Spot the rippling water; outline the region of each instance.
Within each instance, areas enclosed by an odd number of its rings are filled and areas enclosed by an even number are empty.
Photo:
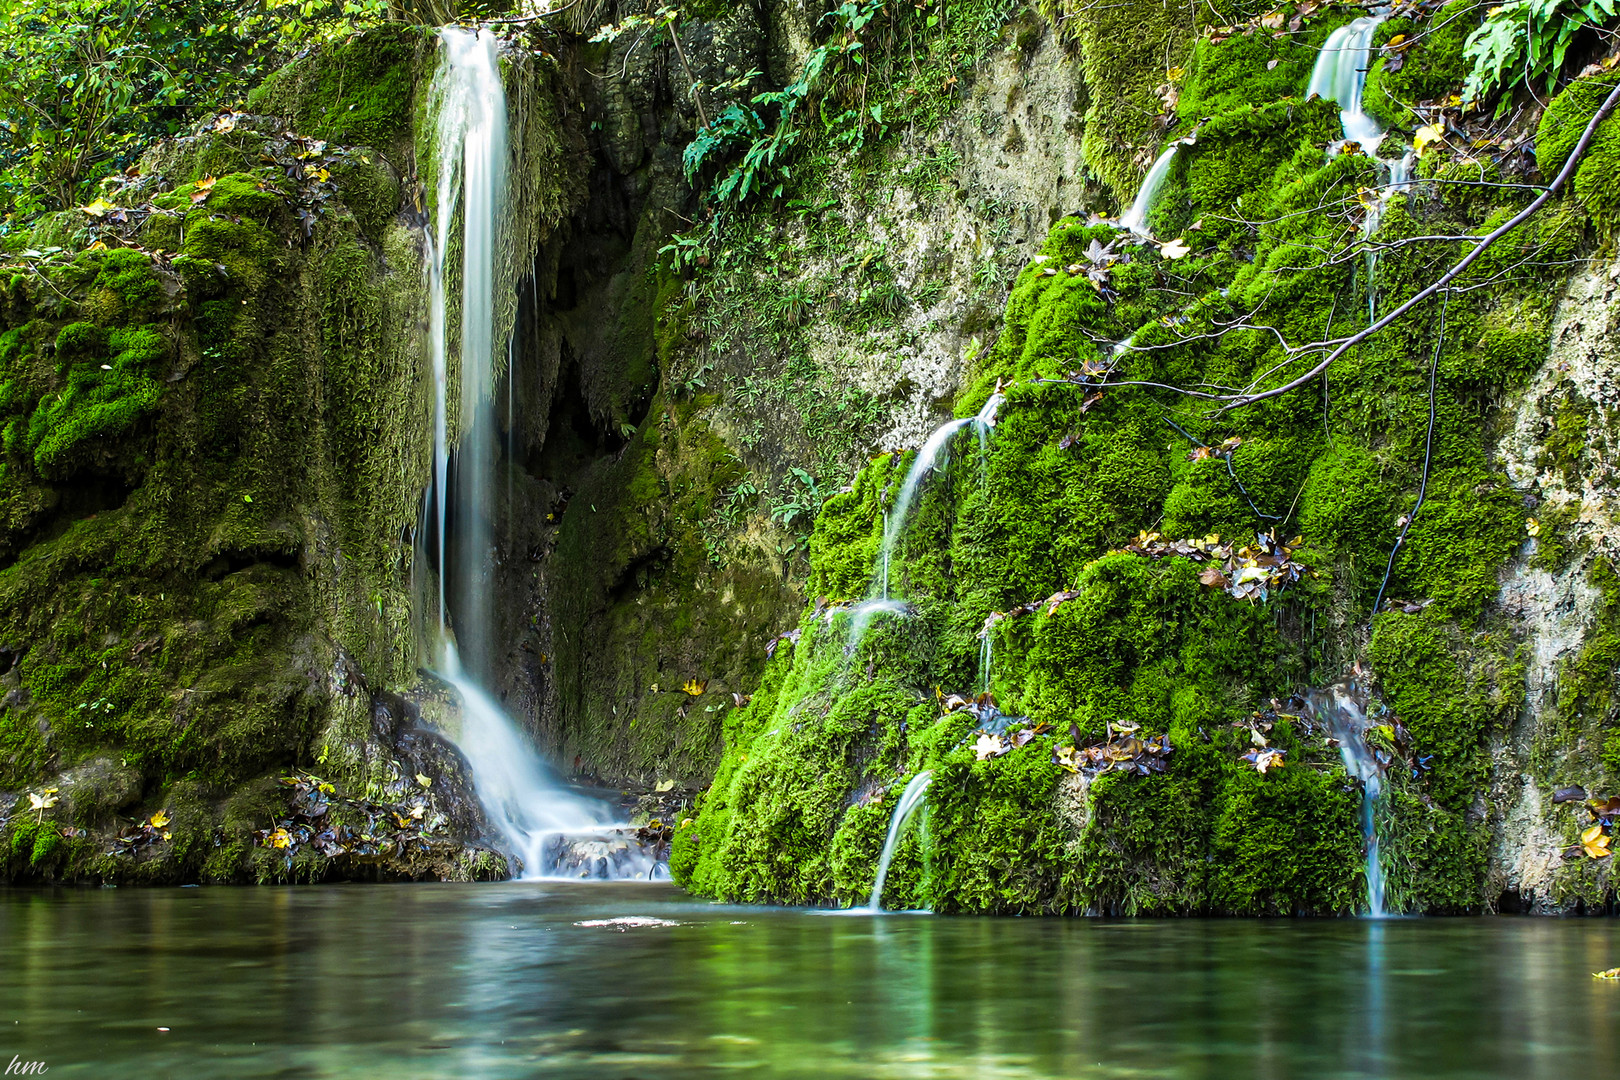
[[[1595,981],[1590,973],[1620,964],[1620,923],[1503,918],[1387,921],[1134,921],[822,916],[810,911],[711,906],[665,885],[536,883],[472,886],[438,885],[176,890],[0,891],[0,1061],[43,1061],[52,1077],[583,1077],[613,1080],[741,1075],[784,1077],[1197,1077],[1518,1077],[1581,1080],[1620,1075],[1620,983]]]

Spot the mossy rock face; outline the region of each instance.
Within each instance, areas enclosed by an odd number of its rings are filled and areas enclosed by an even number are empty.
[[[376,147],[390,155],[397,165],[409,160],[417,96],[427,88],[422,75],[434,43],[432,29],[404,24],[390,24],[370,30],[338,47],[316,50],[270,77],[248,97],[252,111],[287,117],[299,132],[327,141]]]
[[[6,702],[0,710],[0,790],[58,791],[46,813],[8,814],[3,877],[134,881],[288,879],[314,874],[280,865],[246,836],[270,817],[223,824],[236,784],[319,758],[330,778],[359,786],[388,782],[389,742],[371,732],[371,693],[415,679],[407,540],[427,459],[428,405],[414,377],[422,302],[417,241],[397,218],[399,183],[387,165],[365,148],[323,147],[309,170],[296,154],[315,143],[275,123],[241,115],[153,151],[144,174],[114,199],[153,206],[139,235],[154,251],[108,245],[47,256],[36,273],[9,281],[0,310],[0,497],[0,621]],[[110,821],[153,791],[169,792],[170,836],[139,858],[107,857]],[[367,124],[397,115],[398,97],[360,117]],[[365,53],[392,72],[404,47]],[[242,858],[226,859],[211,842],[217,826]],[[444,866],[460,866],[461,842],[445,838]],[[354,44],[344,54],[353,64],[367,51]]]
[[[1344,336],[1433,280],[1439,255],[1408,244],[1368,261],[1332,257],[1347,233],[1338,211],[1378,175],[1366,155],[1325,153],[1342,136],[1332,103],[1302,100],[1315,48],[1354,11],[1307,17],[1299,34],[1185,29],[1126,5],[1145,33],[1112,35],[1115,64],[1145,41],[1156,57],[1106,86],[1107,102],[1151,100],[1156,83],[1174,83],[1182,144],[1150,224],[1191,251],[1171,259],[1098,223],[1062,218],[1012,286],[1002,330],[955,409],[971,417],[998,388],[1005,396],[982,458],[968,432],[924,483],[886,569],[890,591],[910,607],[854,640],[840,608],[807,611],[791,655],[778,651],[750,704],[725,718],[726,754],[694,821],[679,832],[675,876],[697,892],[730,899],[861,902],[885,817],[909,775],[934,770],[919,830],[897,850],[894,901],[942,911],[1332,913],[1364,905],[1360,795],[1319,719],[1289,695],[1334,682],[1358,662],[1374,676],[1373,723],[1400,735],[1377,821],[1393,904],[1412,912],[1486,909],[1490,748],[1524,703],[1525,667],[1514,632],[1492,608],[1500,575],[1526,543],[1525,506],[1496,459],[1497,403],[1543,363],[1562,270],[1451,294],[1443,309],[1420,309],[1353,349],[1319,381],[1280,398],[1221,413],[1153,386],[1111,387],[1103,376],[1157,386],[1266,387],[1301,369],[1284,345]],[[822,509],[811,548],[811,590],[834,602],[871,596],[885,518],[911,457],[879,456]],[[1378,64],[1373,90],[1390,114],[1453,90],[1471,17],[1456,3],[1424,19],[1385,28],[1416,40],[1401,65]],[[1194,542],[1283,540],[1310,570],[1288,587],[1244,600],[1205,582],[1194,558],[1148,558],[1152,532]],[[1377,239],[1489,232],[1525,204],[1520,193],[1441,187],[1388,200]],[[1057,751],[1127,731],[1174,745],[1164,771],[1066,772]],[[1580,251],[1582,222],[1563,209],[1530,223],[1468,276],[1477,285],[1531,252],[1552,260]],[[988,689],[1026,735],[1003,753],[978,753],[982,724],[933,702]],[[1134,189],[1132,170],[1161,148],[1100,123],[1116,146],[1088,161],[1119,194]],[[1106,80],[1098,26],[1071,25],[1081,59]],[[1254,762],[1260,736],[1284,763],[1261,773]],[[1419,168],[1441,179],[1451,167],[1432,154]],[[1563,452],[1581,454],[1572,411]]]

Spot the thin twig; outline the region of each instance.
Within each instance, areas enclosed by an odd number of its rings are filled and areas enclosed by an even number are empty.
[[[1391,551],[1385,573],[1369,618],[1369,625],[1378,612],[1393,569],[1393,565],[1424,502],[1431,468],[1434,430],[1436,421],[1436,387],[1438,360],[1444,342],[1446,318],[1450,294],[1449,290],[1443,295],[1438,334],[1432,356],[1429,383],[1429,412],[1424,461],[1417,500],[1412,511],[1406,518]]]

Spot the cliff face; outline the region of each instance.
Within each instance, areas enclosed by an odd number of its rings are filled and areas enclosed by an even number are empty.
[[[499,629],[486,674],[507,708],[568,771],[637,791],[673,781],[687,796],[673,869],[695,891],[746,900],[864,900],[889,817],[908,775],[933,769],[925,829],[902,843],[889,884],[894,901],[963,911],[1334,912],[1357,907],[1363,883],[1361,796],[1309,691],[1355,677],[1385,778],[1376,821],[1393,906],[1411,911],[1600,910],[1614,902],[1608,858],[1565,857],[1588,817],[1554,791],[1620,794],[1613,683],[1620,660],[1610,504],[1612,270],[1587,258],[1613,229],[1600,164],[1435,301],[1379,332],[1293,394],[1225,413],[1162,388],[1238,388],[1310,366],[1286,347],[1351,334],[1436,277],[1469,246],[1416,238],[1486,233],[1529,200],[1512,186],[1554,173],[1595,105],[1588,78],[1552,105],[1472,144],[1474,120],[1416,160],[1417,183],[1381,201],[1376,160],[1337,151],[1338,109],[1304,92],[1325,39],[1360,10],[1324,9],[1279,28],[1234,8],[1216,28],[1153,6],[954,4],[941,25],[777,0],[682,25],[683,61],[662,37],[590,45],[567,33],[516,38],[506,57],[517,185],[499,309],[514,343],[495,401],[502,503],[489,570]],[[411,614],[427,575],[412,542],[430,457],[421,242],[431,38],[380,30],[295,64],[259,93],[252,111],[158,150],[114,202],[125,221],[70,216],[51,225],[70,252],[14,255],[4,300],[6,568],[0,571],[0,783],[6,876],[136,879],[500,874],[456,754],[430,728],[455,723],[420,663]],[[1429,109],[1462,81],[1456,5],[1383,24],[1368,81],[1367,107],[1401,136],[1408,105]],[[252,835],[297,807],[312,772],[356,823],[402,812],[386,852],[346,861]],[[801,89],[805,101],[757,197],[729,202],[715,194],[744,164],[755,97]],[[965,427],[900,522],[897,501],[920,444],[946,419],[976,415],[995,394],[994,426]],[[1165,249],[1110,226],[1164,145],[1181,143],[1147,226]],[[872,596],[890,523],[889,596],[908,605],[853,637],[851,603]],[[738,140],[684,169],[700,110]],[[120,816],[170,836],[109,857]],[[1376,208],[1378,258],[1344,254]]]

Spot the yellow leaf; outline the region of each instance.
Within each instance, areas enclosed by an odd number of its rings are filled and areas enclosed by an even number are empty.
[[[149,822],[152,827],[157,828],[162,828],[172,820],[164,808],[153,814]]]
[[[1436,143],[1444,142],[1444,130],[1439,124],[1429,124],[1418,128],[1414,137],[1414,148],[1417,154],[1422,155],[1427,147]]]
[[[1400,48],[1406,39],[1405,34],[1396,34],[1387,41],[1384,47],[1392,50]]]
[[[1616,967],[1599,972],[1592,973],[1594,978],[1605,979],[1620,979],[1620,967]]]
[[[1191,253],[1190,247],[1185,243],[1183,238],[1178,238],[1159,245],[1159,252],[1162,258],[1172,260],[1178,260],[1185,257]]]
[[[1268,29],[1279,29],[1283,26],[1284,20],[1284,15],[1280,10],[1276,10],[1262,17],[1259,21],[1262,27]]]
[[[421,820],[425,815],[425,805],[418,804],[411,809],[410,817],[414,820]]]
[[[277,849],[285,849],[291,846],[293,840],[284,828],[277,828],[268,838],[268,846]]]
[[[1526,519],[1526,528],[1527,534],[1531,537],[1538,537],[1540,530],[1540,523],[1536,518],[1532,517]]]
[[[1611,855],[1609,848],[1611,841],[1611,837],[1603,832],[1603,825],[1592,825],[1581,834],[1581,844],[1585,853],[1589,858],[1598,859]]]
[[[1180,80],[1184,72],[1182,68],[1178,67],[1172,67],[1167,70],[1167,79],[1171,82],[1176,82]]]
[[[658,793],[668,792],[674,788],[676,782],[672,779],[667,779],[656,784],[654,790]]]
[[[30,809],[42,811],[44,809],[50,808],[57,804],[58,800],[54,795],[47,794],[29,793]]]
[[[423,774],[418,773],[415,777],[420,786],[421,786],[425,789],[431,787],[432,783],[432,779]]]
[[[682,690],[687,694],[694,697],[700,696],[705,693],[708,682],[707,678],[701,681],[694,678],[689,680],[682,686]]]
[[[91,204],[77,208],[82,212],[94,219],[99,219],[116,207],[97,197]]]

